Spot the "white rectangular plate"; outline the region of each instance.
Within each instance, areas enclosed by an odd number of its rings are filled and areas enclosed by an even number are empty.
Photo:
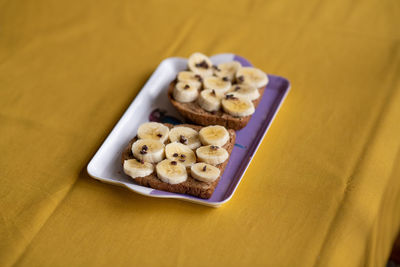
[[[248,125],[237,132],[236,143],[226,168],[211,198],[207,200],[187,195],[161,191],[135,184],[133,180],[124,174],[121,163],[121,152],[135,135],[140,124],[150,120],[177,124],[186,122],[171,105],[167,96],[167,89],[171,81],[175,79],[178,72],[187,69],[187,59],[181,58],[166,58],[158,67],[106,139],[87,166],[88,175],[100,181],[125,187],[137,193],[152,197],[180,199],[209,206],[217,207],[226,202],[231,198],[242,178],[250,162],[287,94],[290,88],[290,82],[285,78],[269,74],[269,83],[259,104]],[[234,60],[238,61],[244,66],[251,66],[250,62],[239,56],[232,54],[219,54],[211,57],[213,64],[217,64]]]

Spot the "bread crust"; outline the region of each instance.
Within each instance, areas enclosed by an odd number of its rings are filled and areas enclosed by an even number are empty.
[[[168,90],[168,98],[172,104],[182,116],[197,124],[205,126],[214,125],[220,125],[230,129],[238,130],[241,129],[247,125],[251,118],[251,116],[240,117],[236,117],[224,112],[220,110],[215,112],[209,112],[205,110],[198,105],[196,101],[188,103],[181,103],[177,101],[173,98],[173,91],[176,84],[176,79],[170,83]],[[266,87],[258,88],[260,95],[257,99],[252,101],[256,109],[260,102],[263,95]]]
[[[199,181],[191,177],[190,172],[189,168],[187,181],[177,184],[169,184],[161,181],[157,176],[155,171],[150,175],[144,177],[140,177],[133,179],[137,184],[159,190],[176,193],[192,195],[203,199],[207,199],[211,197],[225,169],[228,162],[233,149],[235,143],[236,135],[235,131],[231,129],[228,129],[229,134],[230,138],[226,144],[222,147],[226,149],[229,154],[228,159],[224,162],[215,166],[220,169],[220,175],[215,181],[211,183],[207,183]],[[121,160],[123,166],[124,161],[128,159],[133,159],[134,157],[131,151],[131,145],[139,138],[134,137],[123,151]],[[176,125],[179,126],[186,126],[198,131],[202,128],[201,126],[186,124]],[[173,125],[169,124],[164,124],[170,128],[173,128]]]

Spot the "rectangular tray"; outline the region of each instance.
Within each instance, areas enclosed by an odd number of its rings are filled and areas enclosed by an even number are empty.
[[[209,206],[217,207],[226,202],[232,197],[256,151],[278,111],[290,88],[290,82],[285,78],[268,74],[269,82],[260,102],[247,126],[237,132],[236,142],[227,166],[211,198],[207,200],[187,195],[161,191],[135,184],[132,179],[125,175],[122,169],[121,158],[122,151],[135,135],[139,125],[151,119],[155,121],[174,123],[184,122],[184,120],[173,107],[170,103],[167,96],[167,89],[169,84],[176,76],[178,72],[187,69],[187,59],[181,58],[167,58],[160,64],[98,150],[87,166],[87,171],[90,176],[100,181],[125,187],[137,193],[151,197],[168,198],[175,198]],[[227,53],[229,54],[219,54],[211,57],[212,64],[217,64],[234,60],[238,61],[244,66],[252,66],[249,61],[239,56]]]

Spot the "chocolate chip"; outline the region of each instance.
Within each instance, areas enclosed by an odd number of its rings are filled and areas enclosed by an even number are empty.
[[[142,164],[144,164],[144,161],[142,160],[136,159],[136,161]]]
[[[219,147],[217,146],[212,145],[211,144],[210,149],[215,150],[219,149]]]
[[[237,91],[241,89],[240,86],[237,86],[233,89],[236,91]]]
[[[195,65],[196,67],[208,69],[209,67],[209,66],[205,60],[201,61],[200,63],[196,63]]]
[[[211,91],[211,95],[216,96],[216,93],[214,89]]]
[[[142,148],[143,151],[147,151],[148,149],[147,145],[143,145]]]
[[[229,78],[227,77],[223,77],[222,80],[225,81],[229,81]]]
[[[142,149],[139,153],[143,155],[146,154],[147,154],[147,152],[143,150]]]
[[[232,99],[233,100],[238,99],[238,98],[231,94],[228,94],[224,97],[227,99]]]
[[[207,168],[206,164],[202,169],[204,171],[206,171],[206,166]]]
[[[185,162],[185,159],[179,159],[180,162]]]
[[[180,143],[185,144],[187,144],[188,141],[186,137],[182,135],[180,135],[180,140],[179,138]]]
[[[187,83],[184,87],[184,89],[189,89],[190,87]]]
[[[184,158],[187,157],[183,154],[182,153],[180,157],[182,158]]]
[[[219,72],[220,71],[222,71],[215,65],[214,65],[211,67],[215,70]]]
[[[200,75],[196,74],[194,77],[198,79],[199,82],[202,82],[203,80],[203,79]]]
[[[161,138],[163,135],[161,134],[157,134],[157,137]]]
[[[174,152],[173,157],[178,157],[178,153],[175,153]]]
[[[175,161],[171,161],[171,165],[177,165],[177,162]]]
[[[240,83],[244,82],[244,77],[243,76],[239,76],[237,79]]]

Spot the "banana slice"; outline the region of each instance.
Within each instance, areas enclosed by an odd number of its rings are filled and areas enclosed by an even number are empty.
[[[218,146],[210,145],[206,146],[199,147],[196,151],[196,154],[199,160],[203,162],[208,163],[212,165],[216,165],[222,163],[226,160],[228,159],[229,155],[227,151],[223,148]]]
[[[148,123],[143,123],[138,129],[137,136],[138,134],[138,138],[143,139],[147,139],[158,140],[164,143],[166,139],[167,141],[169,131],[168,127],[160,123],[154,122],[146,122]]]
[[[237,71],[236,76],[236,81],[241,84],[241,83],[248,84],[255,86],[256,88],[260,88],[266,86],[269,80],[268,81],[268,76],[261,70],[256,68],[248,67],[242,67]]]
[[[168,159],[177,161],[181,163],[186,167],[190,166],[196,162],[196,158],[195,154],[192,149],[188,146],[178,142],[174,142],[167,145],[166,144],[165,150],[166,158]]]
[[[235,77],[236,72],[241,68],[241,64],[237,61],[232,61],[230,62],[222,63],[217,66],[217,68],[214,68],[214,74],[218,77],[222,78],[226,77],[231,81],[233,81]]]
[[[131,149],[134,156],[136,158],[143,161],[152,163],[156,163],[160,161],[164,158],[164,144],[160,141],[149,139],[140,139],[138,140],[132,144],[132,148]]]
[[[230,115],[239,117],[248,116],[254,113],[255,112],[255,108],[253,103],[250,100],[240,97],[232,95],[234,94],[228,93],[222,101],[222,106],[224,111]]]
[[[226,142],[230,139],[229,134],[225,127],[217,125],[213,125],[215,126],[208,126],[203,128],[199,131],[199,135],[201,143],[204,145],[209,145],[222,146],[226,144]]]
[[[230,89],[227,94],[231,94],[236,97],[241,97],[249,100],[252,101],[260,97],[260,96],[259,92],[257,88],[251,85],[245,84],[244,84],[233,85]]]
[[[197,163],[191,166],[191,176],[196,179],[203,182],[210,183],[216,180],[220,175],[220,171],[217,167],[204,163]]]
[[[187,180],[187,174],[186,167],[182,164],[176,161],[168,159],[165,159],[157,164],[156,167],[157,177],[162,181],[171,184],[178,184],[183,182]]]
[[[199,106],[205,110],[210,112],[219,110],[221,105],[221,96],[217,94],[215,90],[211,89],[206,89],[201,91],[198,98],[197,97],[197,102]]]
[[[144,177],[149,175],[153,173],[154,169],[154,168],[153,164],[136,159],[130,159],[124,161],[123,167],[125,174],[126,174],[133,178]]]
[[[196,88],[193,84],[184,82],[178,82],[175,86],[175,87],[173,91],[173,96],[176,101],[183,103],[188,103],[194,101],[198,96],[198,88]]]
[[[199,133],[195,130],[191,128],[182,126],[178,126],[171,129],[169,135],[169,139],[171,142],[179,142],[186,145],[191,149],[195,149],[201,146],[201,143],[199,139]]]
[[[182,71],[178,73],[177,78],[179,82],[182,82],[192,84],[195,88],[200,89],[202,85],[202,77],[198,74],[195,73],[191,71]]]
[[[204,78],[203,84],[205,89],[213,89],[218,95],[222,95],[229,90],[231,86],[231,82],[227,79],[211,76],[212,77],[208,77]]]
[[[200,75],[204,78],[205,77],[210,76],[213,74],[212,67],[212,63],[210,59],[202,53],[196,52],[191,55],[188,60],[188,68],[195,73]]]

